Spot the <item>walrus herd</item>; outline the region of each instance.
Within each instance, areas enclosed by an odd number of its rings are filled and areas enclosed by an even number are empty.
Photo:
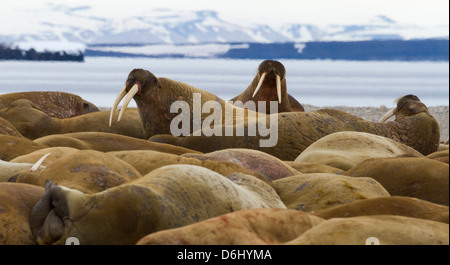
[[[336,109],[322,109],[308,113],[294,96],[289,94],[285,66],[280,62],[266,59],[258,67],[254,78],[249,77],[249,86],[241,88],[242,93],[228,100],[183,82],[157,76],[145,69],[131,70],[110,111],[104,111],[77,95],[61,92],[41,91],[0,95],[0,245],[68,244],[75,241],[80,244],[177,245],[357,245],[376,243],[388,245],[449,245],[449,158],[448,145],[440,142],[440,125],[417,96],[410,94],[399,97],[396,105],[376,123]],[[138,108],[127,108],[131,100],[135,100]],[[116,110],[123,99],[121,111]]]

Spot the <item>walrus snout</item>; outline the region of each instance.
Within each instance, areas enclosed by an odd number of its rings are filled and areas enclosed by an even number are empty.
[[[276,86],[278,101],[279,104],[281,104],[281,79],[282,77],[274,70],[270,70],[272,71],[265,71],[262,73],[257,86],[252,96],[253,99],[260,89],[268,73],[274,75],[275,75],[276,81]]]
[[[30,216],[30,229],[39,244],[52,244],[57,242],[62,239],[65,229],[65,225],[64,220],[68,219],[69,213],[67,202],[63,189],[50,181],[46,181],[45,186],[45,191],[43,196],[36,204],[32,210]]]

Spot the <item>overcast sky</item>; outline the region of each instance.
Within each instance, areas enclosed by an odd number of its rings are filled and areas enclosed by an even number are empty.
[[[0,4],[0,16],[12,9],[33,8],[44,8],[49,3],[76,6],[88,5],[93,7],[92,12],[108,16],[128,17],[134,14],[141,15],[147,10],[155,8],[173,8],[185,10],[218,10],[221,18],[228,20],[233,18],[237,22],[244,20],[252,22],[269,24],[276,26],[286,23],[313,23],[318,25],[341,24],[366,22],[377,15],[384,15],[400,23],[414,24],[421,26],[449,25],[449,0],[256,0],[150,0],[20,0],[2,0]]]

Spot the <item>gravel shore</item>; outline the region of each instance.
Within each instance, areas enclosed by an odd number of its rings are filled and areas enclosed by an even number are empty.
[[[311,106],[313,105],[302,104],[306,111],[313,111],[324,108],[331,108],[340,110],[360,117],[366,120],[373,121],[377,121],[390,109],[385,106],[375,107],[355,107],[339,106],[321,107]],[[440,137],[442,142],[449,139],[449,106],[438,106],[434,107],[428,107],[430,112],[438,122],[440,125],[441,133]]]

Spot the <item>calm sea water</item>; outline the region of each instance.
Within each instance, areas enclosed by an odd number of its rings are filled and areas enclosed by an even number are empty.
[[[52,62],[0,61],[0,94],[28,91],[62,91],[77,94],[98,106],[110,107],[118,93],[123,87],[128,74],[133,68],[145,68],[159,77],[165,77],[184,82],[213,93],[227,100],[244,91],[252,80],[259,64],[263,60],[199,59],[168,59],[87,57],[85,63]],[[366,62],[315,60],[311,61],[295,60],[279,60],[285,65],[288,90],[300,103],[318,106],[394,106],[395,99],[406,94],[415,94],[428,106],[449,105],[449,62],[384,62],[372,61]],[[133,101],[129,106],[136,106]]]

